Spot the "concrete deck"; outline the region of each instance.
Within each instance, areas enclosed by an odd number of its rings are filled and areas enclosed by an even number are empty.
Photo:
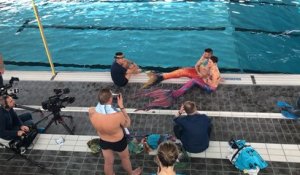
[[[87,147],[86,143],[89,139],[97,137],[96,133],[89,122],[87,112],[88,107],[96,105],[96,96],[99,89],[103,87],[109,87],[115,91],[122,92],[124,96],[124,102],[132,119],[131,133],[137,135],[153,133],[167,133],[172,134],[172,119],[181,103],[186,100],[192,100],[196,102],[200,111],[210,116],[213,121],[213,129],[211,139],[210,148],[202,154],[191,154],[192,162],[186,167],[177,169],[177,173],[192,174],[242,174],[225,159],[227,148],[226,142],[232,138],[245,139],[252,144],[270,165],[260,174],[300,174],[300,122],[283,118],[276,106],[276,100],[283,100],[293,104],[300,95],[300,75],[252,74],[222,74],[224,81],[215,93],[207,94],[196,88],[191,89],[188,93],[181,97],[169,108],[134,112],[136,108],[141,108],[150,101],[146,98],[133,98],[135,93],[140,91],[141,84],[147,81],[146,75],[142,74],[133,78],[125,88],[118,88],[113,85],[109,73],[90,72],[60,72],[51,80],[52,76],[50,72],[7,71],[4,75],[4,81],[9,80],[11,76],[19,77],[20,81],[15,87],[20,88],[19,98],[16,103],[40,108],[42,101],[47,100],[49,96],[54,95],[53,88],[70,88],[71,92],[67,95],[77,98],[74,103],[63,109],[62,114],[72,115],[76,124],[75,136],[69,135],[62,126],[53,124],[46,133],[38,136],[32,150],[27,151],[28,156],[42,163],[57,174],[103,174],[103,155],[92,155]],[[7,162],[6,158],[13,153],[0,148],[0,174],[48,174],[42,170],[27,163],[19,158]],[[140,154],[132,156],[133,167],[142,166],[146,175],[157,171],[152,155]],[[182,78],[165,81],[155,87],[169,89],[176,89],[188,79]],[[120,165],[120,161],[117,158],[115,166],[116,175],[125,174]],[[62,146],[55,143],[55,139],[61,136],[65,138],[65,142]],[[42,117],[34,112],[34,120],[38,120]],[[46,125],[49,120],[40,125]],[[18,110],[22,114],[25,110]]]

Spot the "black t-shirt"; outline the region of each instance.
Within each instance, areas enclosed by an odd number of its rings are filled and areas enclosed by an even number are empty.
[[[111,77],[113,81],[116,85],[121,87],[126,85],[128,83],[128,79],[125,77],[126,73],[127,70],[115,61],[114,61],[111,67]]]

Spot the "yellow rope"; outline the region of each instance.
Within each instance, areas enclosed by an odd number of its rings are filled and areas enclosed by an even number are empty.
[[[38,13],[38,10],[35,4],[34,0],[32,0],[32,4],[35,16],[37,20],[40,32],[42,39],[46,52],[49,63],[51,68],[52,74],[54,77],[55,73],[54,66],[52,62],[52,58],[50,53],[49,50],[48,46],[44,33],[43,27],[40,20]]]

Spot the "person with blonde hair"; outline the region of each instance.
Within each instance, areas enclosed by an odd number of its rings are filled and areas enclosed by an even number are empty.
[[[174,169],[174,166],[177,160],[179,155],[179,151],[178,148],[175,143],[170,141],[167,141],[160,144],[157,150],[157,154],[155,160],[158,165],[157,175],[176,175],[176,173]]]

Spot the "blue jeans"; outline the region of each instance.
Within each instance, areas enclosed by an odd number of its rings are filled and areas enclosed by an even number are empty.
[[[33,124],[32,115],[29,113],[25,113],[18,116],[20,118],[24,125],[28,126],[32,126]]]

